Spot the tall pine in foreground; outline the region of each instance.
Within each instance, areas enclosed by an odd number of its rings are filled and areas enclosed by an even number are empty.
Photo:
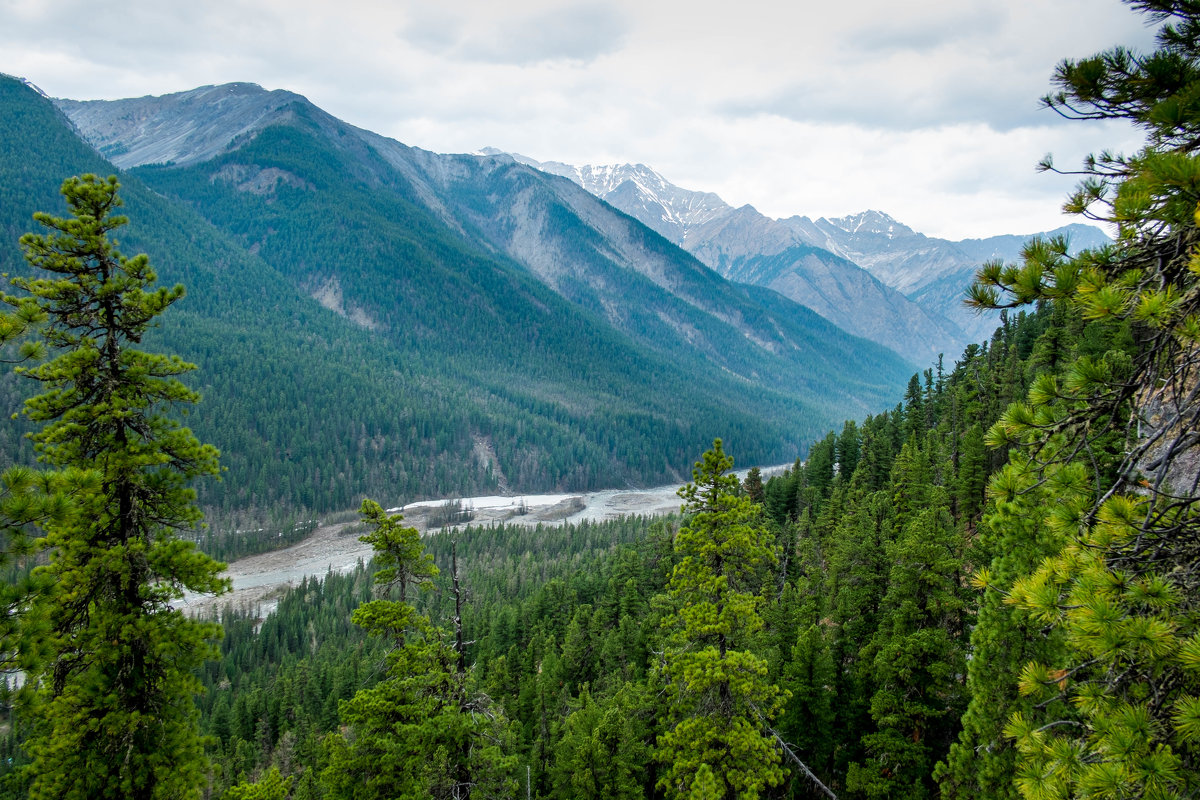
[[[1004,587],[1008,602],[1065,643],[1064,653],[1047,652],[1023,668],[1018,686],[1030,703],[1012,711],[1006,730],[1019,752],[1016,786],[1030,800],[1054,797],[1196,798],[1200,789],[1200,468],[1200,211],[1200,6],[1195,0],[1143,0],[1129,3],[1159,25],[1157,50],[1144,56],[1121,47],[1059,66],[1054,80],[1059,90],[1044,101],[1068,119],[1125,119],[1147,133],[1145,148],[1132,155],[1102,153],[1084,162],[1084,179],[1066,210],[1112,224],[1119,233],[1112,247],[1071,256],[1061,240],[1027,245],[1020,265],[986,264],[971,292],[977,306],[1002,307],[1040,301],[1058,302],[1094,323],[1090,329],[1123,332],[1110,347],[1079,355],[1060,379],[1048,374],[1036,379],[1024,403],[1013,404],[989,433],[990,443],[1018,448],[1004,472],[993,481],[994,494],[1005,504],[1043,484],[1054,494],[1044,522],[1062,545],[1033,570]],[[990,524],[1000,532],[1013,523],[996,513]]]
[[[220,627],[191,620],[172,605],[185,591],[220,592],[225,586],[220,565],[177,535],[201,522],[188,480],[217,472],[217,454],[165,413],[199,399],[175,377],[195,368],[175,357],[135,349],[160,314],[184,295],[183,287],[154,288],[156,276],[145,255],[124,258],[110,235],[128,220],[118,213],[118,181],[86,175],[66,180],[62,188],[71,216],[35,215],[47,232],[23,236],[20,245],[40,276],[13,280],[26,294],[3,298],[18,309],[34,303],[44,317],[40,330],[54,358],[22,372],[45,390],[25,404],[25,416],[44,427],[32,436],[42,460],[55,467],[85,472],[91,476],[76,497],[77,513],[64,520],[49,519],[43,527],[50,563],[34,571],[36,586],[22,622],[19,657],[32,694],[33,734],[27,742],[31,798],[186,798],[200,795],[206,771],[193,696],[200,688],[193,671],[209,654]]]

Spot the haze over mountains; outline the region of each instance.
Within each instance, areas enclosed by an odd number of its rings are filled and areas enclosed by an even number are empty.
[[[1017,260],[1022,244],[1034,235],[1068,236],[1074,250],[1105,244],[1109,238],[1097,227],[1074,224],[1043,233],[951,241],[924,236],[882,212],[870,210],[842,218],[767,218],[749,205],[734,208],[712,193],[682,189],[645,165],[577,166],[514,155],[517,160],[569,179],[646,224],[731,280],[769,287],[813,309],[845,330],[927,360],[959,352],[967,342],[987,339],[997,323],[995,315],[979,315],[962,305],[963,292],[984,260]],[[498,154],[493,147],[480,152]]]
[[[579,489],[676,479],[714,436],[724,436],[744,464],[788,461],[833,424],[887,407],[896,400],[915,363],[846,333],[813,312],[767,289],[729,282],[666,240],[572,183],[502,157],[437,155],[341,123],[295,94],[238,83],[153,98],[98,102],[48,101],[17,80],[3,79],[3,269],[23,270],[16,240],[36,209],[62,213],[56,190],[64,175],[122,170],[131,225],[122,249],[149,252],[165,282],[183,280],[190,294],[160,331],[163,345],[200,364],[205,401],[188,421],[202,437],[221,446],[230,473],[223,487],[205,489],[207,503],[236,508],[286,504],[315,510],[355,505],[365,492],[389,502],[456,491]]]

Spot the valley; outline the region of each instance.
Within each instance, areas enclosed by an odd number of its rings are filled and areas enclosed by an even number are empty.
[[[424,533],[503,524],[532,527],[570,525],[608,521],[630,516],[652,517],[679,513],[681,501],[678,495],[679,483],[644,489],[605,490],[575,494],[470,497],[416,502],[397,509],[389,509],[389,513],[404,513],[404,524]],[[312,535],[295,545],[230,562],[225,574],[232,582],[232,591],[216,597],[186,594],[181,605],[190,615],[203,616],[230,607],[262,617],[274,610],[280,595],[306,578],[323,578],[327,573],[343,574],[372,559],[372,547],[357,540],[364,527],[355,521],[320,525]],[[444,525],[437,514],[450,504],[470,517],[468,521]],[[764,478],[781,473],[792,465],[786,464],[760,469]],[[736,473],[744,480],[747,470]]]
[[[956,208],[1009,170],[996,158],[975,164],[952,149],[1043,132],[990,95],[1014,71],[988,50],[1001,17],[944,17],[938,30],[855,30],[864,72],[833,114],[845,141],[816,156],[849,184],[869,174],[872,196],[826,216],[797,191],[831,203],[802,170],[770,177],[799,215],[680,187],[646,164],[591,163],[639,151],[574,149],[583,162],[540,161],[500,149],[446,153],[415,146],[395,120],[457,104],[460,129],[503,144],[464,82],[454,97],[409,93],[380,133],[351,123],[358,108],[242,80],[126,99],[54,99],[28,81],[0,74],[0,349],[0,406],[11,418],[0,434],[0,800],[131,798],[146,800],[828,800],[1195,797],[1200,789],[1200,216],[1199,212],[1200,5],[1128,2],[1156,30],[1156,50],[1115,49],[1060,63],[1041,102],[1068,120],[1115,120],[1147,135],[1134,157],[1096,149],[1063,207],[1082,224],[991,235],[1020,219],[1053,227],[1059,216]],[[507,117],[535,116],[547,101],[576,118],[595,96],[561,91],[614,66],[644,30],[597,12],[535,18],[502,6],[517,53],[471,35],[475,20],[376,6],[363,22],[427,66],[440,54],[487,67],[479,90],[499,96],[533,72],[567,81],[506,104]],[[786,165],[811,157],[816,139],[787,133],[825,128],[819,93],[788,78],[788,61],[851,40],[826,23],[788,30],[787,57],[767,59],[784,84],[761,83],[762,72],[721,69],[739,104],[705,111],[710,122],[737,120],[737,147],[706,153],[722,125],[685,138],[669,170],[763,157],[771,130],[786,137]],[[911,80],[906,115],[938,100],[937,131],[888,118],[894,90],[874,51],[894,52],[894,67],[958,43],[966,20],[986,86],[942,101],[938,82]],[[717,30],[722,47],[675,66],[664,88],[702,107],[722,87],[684,84],[737,43]],[[316,69],[376,87],[393,78],[332,62],[340,34],[365,42],[364,27],[328,29]],[[944,149],[931,164],[888,156],[901,127],[907,138]],[[648,69],[614,123],[659,94]],[[869,115],[878,147],[856,149],[850,112]],[[691,7],[679,27],[693,50],[708,8]],[[809,77],[836,91],[838,62],[829,54]],[[964,223],[982,239],[926,236],[880,206],[950,237]],[[938,214],[918,214],[925,179],[940,187]],[[247,15],[236,21],[265,46],[267,29]],[[411,68],[400,77],[425,88],[432,72]],[[542,141],[575,145],[554,125]]]

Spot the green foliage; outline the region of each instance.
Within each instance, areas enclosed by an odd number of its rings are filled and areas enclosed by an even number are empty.
[[[157,276],[144,255],[126,259],[115,248],[110,235],[127,221],[114,212],[120,205],[117,180],[85,175],[62,184],[71,216],[36,215],[48,234],[28,234],[20,240],[30,264],[50,275],[12,280],[27,295],[3,297],[10,305],[36,304],[45,320],[39,329],[54,358],[21,371],[46,390],[26,403],[25,416],[44,425],[32,438],[44,462],[86,475],[75,492],[76,514],[41,519],[50,563],[34,570],[36,585],[25,612],[18,642],[19,663],[31,686],[34,732],[24,746],[32,759],[30,797],[87,798],[193,797],[200,793],[205,766],[192,697],[200,687],[192,672],[212,650],[209,641],[220,635],[219,626],[191,621],[172,605],[185,591],[219,592],[228,586],[219,574],[223,567],[178,538],[177,531],[192,528],[201,521],[188,480],[217,472],[217,453],[164,413],[172,406],[197,402],[198,397],[175,378],[194,367],[178,358],[134,350],[158,316],[183,295],[183,288],[152,288]]]
[[[1100,154],[1085,161],[1083,180],[1066,209],[1116,226],[1118,238],[1112,247],[1071,257],[1054,242],[1029,247],[1018,267],[985,267],[971,292],[976,304],[993,306],[1052,300],[1110,335],[1110,347],[1081,352],[1058,379],[1043,379],[989,431],[989,441],[1019,446],[1023,452],[994,480],[993,491],[1007,502],[1046,485],[1055,504],[1043,520],[1058,542],[1047,558],[1013,582],[1007,601],[1062,641],[1064,650],[1039,653],[1022,669],[1019,688],[1029,701],[1012,710],[1005,731],[1020,752],[1016,785],[1023,796],[1190,797],[1200,785],[1200,751],[1189,714],[1200,685],[1188,662],[1189,642],[1200,620],[1200,552],[1196,548],[1198,513],[1194,459],[1200,411],[1196,391],[1200,354],[1196,338],[1200,186],[1200,159],[1194,154],[1200,94],[1200,11],[1192,2],[1132,2],[1159,25],[1157,50],[1142,56],[1119,47],[1081,61],[1064,61],[1054,76],[1059,89],[1045,103],[1072,119],[1126,119],[1147,132],[1147,145],[1135,155]],[[998,512],[990,524],[998,530],[1019,530],[1019,522]]]
[[[446,643],[447,636],[403,599],[408,582],[431,588],[438,571],[424,551],[414,529],[400,527],[401,515],[387,516],[373,500],[363,500],[362,516],[372,530],[361,539],[372,544],[382,567],[377,573],[377,591],[386,597],[394,586],[399,588],[400,601],[381,599],[360,606],[353,615],[354,622],[373,634],[391,639],[396,647],[388,654],[388,675],[374,687],[362,689],[338,709],[345,730],[327,737],[329,764],[323,772],[323,782],[330,798],[421,798],[498,797],[511,795],[513,759],[506,754],[509,727],[485,695],[473,692],[454,647]]]
[[[601,800],[608,798],[631,800],[644,797],[645,770],[651,754],[645,742],[648,736],[647,728],[638,711],[650,701],[628,682],[611,698],[597,703],[585,687],[579,695],[579,707],[565,718],[563,735],[557,746],[554,773],[554,797],[564,800]]]
[[[377,590],[382,596],[388,596],[394,588],[399,588],[399,603],[406,602],[408,585],[413,584],[420,588],[432,588],[432,579],[439,575],[431,555],[424,553],[418,533],[415,528],[401,526],[403,515],[387,515],[375,500],[364,499],[360,511],[363,521],[372,529],[366,534],[359,537],[360,541],[371,544],[375,553],[374,560],[377,568],[374,577]]]
[[[724,797],[752,798],[783,781],[779,750],[765,730],[786,697],[767,678],[767,661],[747,648],[762,625],[760,591],[766,571],[777,563],[772,539],[763,522],[761,508],[739,493],[739,480],[729,472],[733,465],[718,438],[693,469],[693,481],[680,490],[688,520],[675,537],[676,564],[667,590],[672,607],[662,624],[670,632],[663,673],[675,726],[659,737],[656,757],[668,767],[657,784],[671,797],[688,797],[701,764],[710,766]]]
[[[292,777],[284,778],[276,767],[271,767],[260,780],[252,783],[248,782],[239,783],[227,790],[223,796],[224,800],[287,800],[293,781]]]
[[[149,255],[167,285],[181,281],[190,291],[146,338],[146,348],[175,353],[203,370],[180,378],[207,398],[187,418],[198,437],[221,447],[225,480],[195,487],[212,529],[193,534],[208,553],[230,558],[299,540],[316,515],[356,507],[366,493],[389,507],[418,498],[495,492],[503,481],[518,492],[666,482],[722,427],[748,458],[763,464],[780,461],[842,414],[842,407],[810,392],[811,375],[783,357],[760,355],[786,389],[710,374],[710,393],[689,392],[706,361],[700,354],[660,353],[609,325],[597,310],[579,309],[486,245],[473,244],[422,205],[401,173],[368,147],[349,153],[299,116],[295,125],[265,129],[236,152],[202,166],[143,168],[123,177],[122,193],[133,221],[122,230],[122,246]],[[28,273],[14,244],[35,209],[51,207],[64,175],[114,171],[70,129],[52,103],[18,81],[0,75],[0,239],[0,272]],[[828,374],[845,376],[847,359],[835,347],[858,347],[824,322],[810,320],[784,332],[814,342]],[[851,390],[865,397],[890,397],[899,378],[895,359],[873,348],[851,373],[867,377]],[[257,195],[224,178],[240,170],[284,170],[321,191],[280,182],[274,193]],[[34,460],[24,424],[0,428],[0,468]],[[345,317],[313,300],[331,276],[324,269],[338,269]],[[0,401],[11,413],[24,401],[24,386],[0,379]],[[495,451],[492,467],[481,463],[476,448]],[[769,307],[778,300],[765,292],[753,302]]]
[[[1021,476],[1019,485],[1009,485],[1015,473],[1008,471],[995,476],[988,519],[980,528],[979,557],[987,565],[975,577],[974,584],[984,591],[970,640],[971,660],[967,678],[968,706],[962,718],[963,731],[937,772],[945,796],[1017,798],[1015,777],[1017,753],[1003,733],[1006,721],[1013,713],[1031,713],[1033,703],[1019,695],[1016,681],[1025,663],[1059,655],[1062,645],[1061,636],[1044,636],[1039,625],[1005,601],[1014,580],[1035,568],[1061,545],[1061,537],[1050,530],[1045,517],[1056,501],[1048,486],[1039,486],[1027,471]],[[1020,455],[1014,454],[1014,463],[1020,462]]]
[[[946,510],[936,501],[909,522],[888,549],[888,560],[892,563],[879,626],[867,653],[874,653],[871,682],[877,687],[869,707],[877,729],[863,738],[869,760],[851,766],[846,780],[849,790],[871,798],[915,798],[937,796],[932,780],[934,762],[948,747],[957,731],[958,719],[965,705],[962,677],[966,669],[964,631],[968,626],[962,578],[961,541]]]

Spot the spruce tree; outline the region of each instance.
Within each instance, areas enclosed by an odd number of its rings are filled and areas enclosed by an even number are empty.
[[[708,796],[751,798],[783,781],[779,750],[767,727],[786,697],[767,677],[767,661],[749,649],[762,626],[760,589],[776,562],[772,538],[764,524],[762,509],[739,492],[739,480],[730,471],[733,465],[718,438],[693,469],[693,481],[680,490],[688,520],[675,537],[675,552],[679,559],[667,587],[672,609],[662,625],[670,632],[663,671],[674,726],[658,738],[657,758],[667,766],[658,784],[670,797],[690,797],[694,789]],[[716,793],[696,783],[706,764],[716,781]]]
[[[869,709],[876,728],[862,739],[869,758],[850,767],[846,784],[858,797],[920,799],[936,795],[930,778],[935,760],[944,755],[957,731],[957,721],[965,703],[962,680],[966,665],[963,637],[965,599],[961,584],[962,564],[958,551],[961,539],[942,503],[935,499],[930,508],[919,513],[888,548],[888,558],[893,564],[875,638],[863,653],[872,659],[874,692]]]
[[[110,235],[128,220],[119,214],[118,180],[87,175],[66,180],[62,188],[71,216],[34,215],[47,232],[21,238],[26,258],[42,274],[12,281],[27,294],[3,298],[18,308],[33,303],[44,318],[39,329],[54,358],[21,372],[46,390],[26,403],[25,416],[44,427],[32,437],[41,459],[54,467],[90,473],[87,490],[76,493],[77,514],[43,525],[50,562],[34,572],[40,589],[32,598],[22,626],[20,660],[34,694],[35,730],[25,747],[32,758],[30,798],[182,798],[199,796],[206,768],[192,697],[200,688],[192,670],[212,651],[209,642],[221,633],[218,625],[190,620],[175,605],[184,590],[207,593],[224,590],[223,567],[179,537],[202,520],[188,481],[217,472],[217,453],[166,414],[170,407],[195,403],[199,397],[176,378],[195,368],[176,357],[136,350],[161,313],[185,295],[182,287],[154,288],[156,276],[145,255],[122,257]]]

